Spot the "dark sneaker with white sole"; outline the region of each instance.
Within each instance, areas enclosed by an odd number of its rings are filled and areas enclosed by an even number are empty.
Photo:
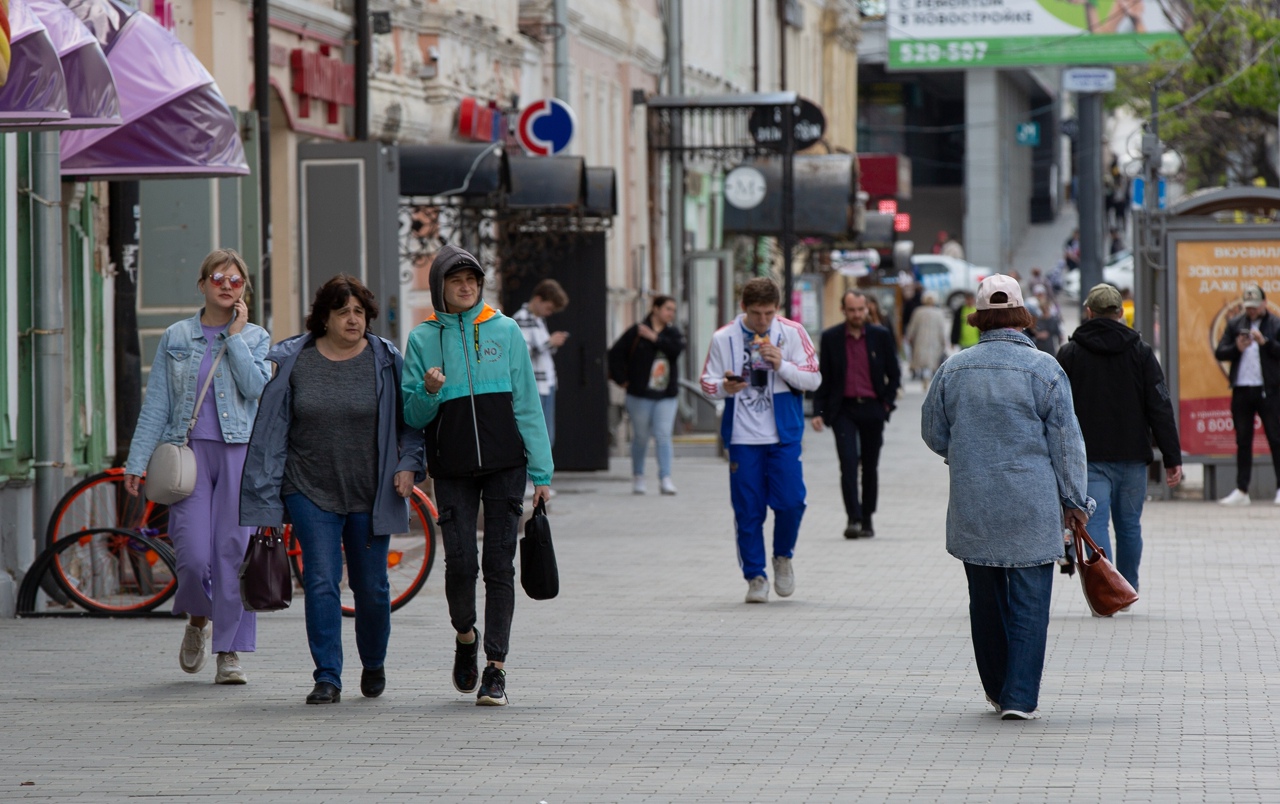
[[[465,694],[475,693],[481,676],[478,665],[478,650],[481,643],[481,635],[478,628],[473,628],[475,639],[470,643],[463,643],[455,638],[455,656],[452,674],[452,682],[458,692]]]
[[[1038,710],[1026,711],[1010,709],[1003,709],[1000,714],[1001,720],[1019,720],[1023,721],[1040,719],[1041,716]]]
[[[477,706],[505,706],[508,702],[505,692],[505,671],[494,666],[490,665],[484,668],[483,675],[477,697]]]

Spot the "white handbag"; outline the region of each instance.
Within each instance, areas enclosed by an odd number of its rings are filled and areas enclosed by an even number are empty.
[[[147,499],[158,504],[171,505],[188,497],[194,490],[197,473],[195,454],[188,444],[189,434],[195,427],[203,401],[225,350],[225,344],[215,358],[198,398],[182,444],[162,443],[155,448],[148,462],[143,488]]]

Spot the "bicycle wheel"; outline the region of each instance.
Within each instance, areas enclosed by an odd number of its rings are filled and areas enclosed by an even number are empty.
[[[402,608],[421,590],[433,566],[437,539],[437,512],[427,494],[415,486],[413,496],[410,500],[410,527],[408,532],[391,536],[388,558],[388,575],[392,612]],[[295,575],[299,584],[303,585],[304,569],[302,551],[293,535],[291,525],[285,525],[285,536]],[[344,561],[343,575],[340,585],[343,616],[353,617],[355,613],[354,597],[348,586]]]
[[[73,533],[96,528],[117,528],[128,531],[152,531],[161,538],[168,539],[168,507],[148,501],[140,490],[139,497],[134,497],[125,490],[125,474],[123,468],[113,468],[84,479],[64,495],[55,508],[47,526],[45,546],[53,545],[57,540]]]
[[[102,527],[82,530],[63,537],[56,543],[57,551],[50,566],[51,574],[70,599],[89,611],[106,614],[124,614],[150,611],[171,598],[176,591],[175,559],[171,546],[155,537],[119,528]]]

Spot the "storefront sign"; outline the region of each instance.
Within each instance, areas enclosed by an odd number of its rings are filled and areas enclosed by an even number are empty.
[[[554,156],[565,151],[573,139],[577,125],[575,113],[568,104],[556,98],[548,98],[533,102],[522,112],[517,125],[517,139],[527,153],[534,156]]]
[[[1176,248],[1175,278],[1177,291],[1178,395],[1179,428],[1183,452],[1198,456],[1234,456],[1236,451],[1227,363],[1217,361],[1213,353],[1230,319],[1243,313],[1241,298],[1244,286],[1255,284],[1262,288],[1270,299],[1280,299],[1280,241],[1228,241],[1178,242]],[[1270,453],[1259,421],[1254,420],[1254,456]],[[1269,301],[1270,314],[1280,316],[1280,307]]]
[[[298,96],[298,118],[310,117],[310,101],[313,99],[328,102],[327,123],[335,124],[339,123],[339,106],[354,106],[354,67],[328,56],[328,46],[321,46],[321,52],[310,52],[294,48],[289,55],[293,79],[291,88]]]
[[[504,139],[507,121],[504,113],[472,97],[465,97],[460,100],[458,118],[457,133],[460,138],[480,142],[494,142]]]
[[[792,115],[794,134],[794,151],[801,151],[810,147],[820,141],[825,131],[825,117],[821,109],[814,103],[801,97],[792,109]],[[757,107],[751,114],[748,121],[748,129],[753,139],[760,145],[781,151],[784,146],[783,139],[783,128],[784,106]]]

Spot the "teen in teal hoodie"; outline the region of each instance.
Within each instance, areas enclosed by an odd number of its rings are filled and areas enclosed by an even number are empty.
[[[464,693],[477,692],[478,705],[506,705],[504,662],[514,607],[514,563],[526,472],[535,485],[535,503],[546,500],[553,470],[550,445],[529,353],[517,323],[481,301],[484,274],[476,258],[462,249],[446,245],[437,255],[430,270],[430,286],[435,313],[410,333],[402,378],[405,423],[425,431],[428,470],[434,480],[445,553],[446,596],[457,637],[452,678],[455,688]],[[477,664],[480,635],[476,626],[475,582],[482,566],[486,593],[486,633],[483,640],[487,662],[482,677]],[[477,518],[481,499],[486,500],[483,558],[477,563]]]

